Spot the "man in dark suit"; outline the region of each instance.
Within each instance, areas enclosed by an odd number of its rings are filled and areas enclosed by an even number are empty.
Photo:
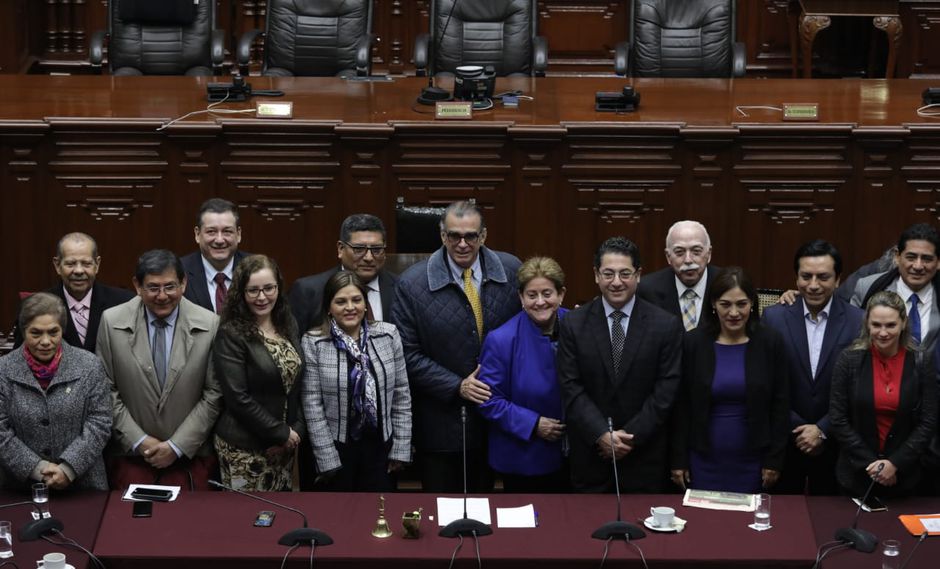
[[[352,214],[343,221],[337,246],[337,254],[340,264],[324,272],[299,279],[292,285],[289,295],[291,309],[301,331],[305,331],[321,323],[322,295],[325,284],[339,270],[353,271],[369,287],[368,302],[371,319],[383,321],[387,320],[391,310],[397,277],[384,269],[385,262],[386,232],[384,225],[378,217],[367,214]]]
[[[681,318],[685,329],[690,330],[695,328],[700,320],[707,287],[720,269],[709,265],[712,251],[710,238],[705,227],[697,221],[685,220],[674,223],[667,232],[665,254],[669,266],[644,277],[636,294],[641,298]]]
[[[793,261],[799,295],[792,305],[775,305],[764,310],[762,318],[764,324],[777,330],[783,338],[790,364],[790,426],[792,436],[788,446],[785,464],[777,489],[782,492],[803,494],[806,490],[815,495],[837,494],[839,490],[835,477],[835,466],[838,450],[830,433],[829,404],[832,372],[839,355],[858,335],[863,319],[863,311],[836,295],[842,271],[842,259],[838,250],[825,240],[815,240],[800,246]]]
[[[667,469],[667,418],[676,397],[680,379],[682,325],[677,317],[635,296],[641,270],[639,251],[637,245],[621,236],[607,239],[598,249],[594,261],[594,272],[601,296],[571,312],[561,323],[557,356],[557,367],[569,431],[571,477],[574,489],[584,492],[611,492],[614,488],[611,460],[616,457],[619,469],[619,485],[623,491],[654,493],[663,491]],[[610,420],[613,432],[608,431]]]
[[[220,198],[212,198],[202,203],[197,216],[197,224],[194,228],[194,234],[199,250],[180,258],[188,279],[184,298],[210,311],[220,314],[229,288],[231,284],[234,268],[241,260],[251,254],[237,250],[242,237],[239,214],[234,203]]]
[[[865,308],[869,299],[874,293],[884,290],[898,293],[905,302],[910,324],[912,336],[922,350],[932,351],[940,333],[940,275],[937,270],[940,265],[940,235],[934,227],[924,222],[909,227],[902,232],[898,242],[895,267],[860,279],[857,284],[851,300],[852,305]]]
[[[79,232],[66,234],[58,242],[53,265],[62,282],[44,291],[63,299],[67,308],[68,323],[62,338],[70,345],[95,352],[97,332],[102,313],[109,308],[123,303],[134,297],[134,293],[124,289],[107,286],[95,280],[101,263],[96,241],[89,235]],[[14,330],[14,344],[17,348],[24,340],[17,321]]]

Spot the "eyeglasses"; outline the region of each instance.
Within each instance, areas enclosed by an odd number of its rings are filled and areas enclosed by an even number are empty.
[[[612,281],[619,276],[620,280],[625,282],[628,281],[638,274],[637,272],[628,270],[624,270],[619,272],[611,271],[606,271],[600,272],[600,275],[603,280],[608,282]]]
[[[469,245],[474,245],[480,238],[480,233],[476,232],[461,233],[454,231],[445,232],[446,238],[450,244],[455,245],[459,244],[461,240],[465,241]]]
[[[274,283],[270,283],[261,287],[252,287],[246,288],[244,292],[246,297],[253,300],[258,298],[261,293],[262,293],[268,298],[272,297],[278,290],[278,285]]]
[[[364,257],[367,252],[370,252],[376,258],[385,254],[386,246],[384,245],[369,246],[365,245],[354,245],[344,241],[340,242],[352,251],[354,257],[359,258]]]
[[[142,287],[149,295],[158,296],[161,292],[161,291],[168,295],[174,295],[180,288],[180,283],[168,283],[170,284],[160,285],[153,284]]]

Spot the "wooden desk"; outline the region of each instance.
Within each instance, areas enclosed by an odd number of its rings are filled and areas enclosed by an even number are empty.
[[[378,214],[388,225],[390,252],[395,248],[394,206],[398,196],[411,205],[437,205],[473,196],[486,210],[489,246],[525,257],[539,253],[553,255],[569,274],[568,303],[581,302],[597,294],[591,268],[592,252],[605,237],[622,234],[638,241],[647,273],[664,266],[663,239],[673,221],[690,218],[702,221],[711,232],[716,265],[744,265],[761,287],[792,287],[792,251],[811,238],[826,237],[842,249],[847,272],[879,256],[910,222],[936,222],[940,204],[940,121],[916,116],[922,90],[937,83],[929,80],[645,79],[631,82],[643,96],[639,112],[619,115],[594,112],[594,92],[618,90],[628,81],[615,78],[499,79],[496,90],[519,89],[532,96],[516,109],[497,108],[477,114],[472,121],[436,122],[413,102],[425,80],[415,77],[387,83],[360,83],[331,78],[251,78],[255,89],[280,88],[294,104],[293,120],[274,121],[227,115],[198,115],[158,132],[165,120],[205,108],[205,78],[6,76],[0,78],[0,232],[6,274],[0,281],[0,325],[9,330],[18,303],[17,290],[42,290],[56,281],[50,260],[58,237],[69,231],[85,231],[97,238],[103,260],[99,279],[128,288],[136,257],[146,249],[163,246],[183,255],[193,250],[192,220],[200,202],[215,195],[231,199],[241,207],[244,250],[271,254],[280,264],[288,282],[334,265],[337,230],[344,216],[357,211]],[[778,111],[750,110],[747,118],[734,111],[740,105],[779,105],[785,102],[818,102],[821,116],[817,123],[783,123]]]
[[[899,15],[899,0],[799,0],[802,12],[800,18],[799,31],[803,62],[803,78],[812,78],[812,47],[817,34],[831,25],[831,17],[871,17],[874,27],[885,32],[888,38],[888,58],[886,68],[886,78],[893,78],[897,61],[897,52],[902,35],[902,27]],[[794,44],[790,49],[797,49]]]

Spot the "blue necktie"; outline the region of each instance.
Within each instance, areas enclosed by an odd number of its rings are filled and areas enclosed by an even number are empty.
[[[911,334],[916,344],[920,345],[921,339],[921,321],[918,306],[919,298],[915,292],[909,298],[911,306],[909,315]]]

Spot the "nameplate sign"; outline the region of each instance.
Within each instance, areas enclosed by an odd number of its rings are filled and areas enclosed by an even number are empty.
[[[467,120],[472,119],[472,102],[468,101],[440,101],[435,104],[435,119],[461,120]]]
[[[783,120],[788,121],[815,121],[819,120],[818,104],[814,103],[804,103],[800,104],[783,104]]]
[[[292,118],[292,102],[258,102],[256,109],[256,116],[260,118]]]

